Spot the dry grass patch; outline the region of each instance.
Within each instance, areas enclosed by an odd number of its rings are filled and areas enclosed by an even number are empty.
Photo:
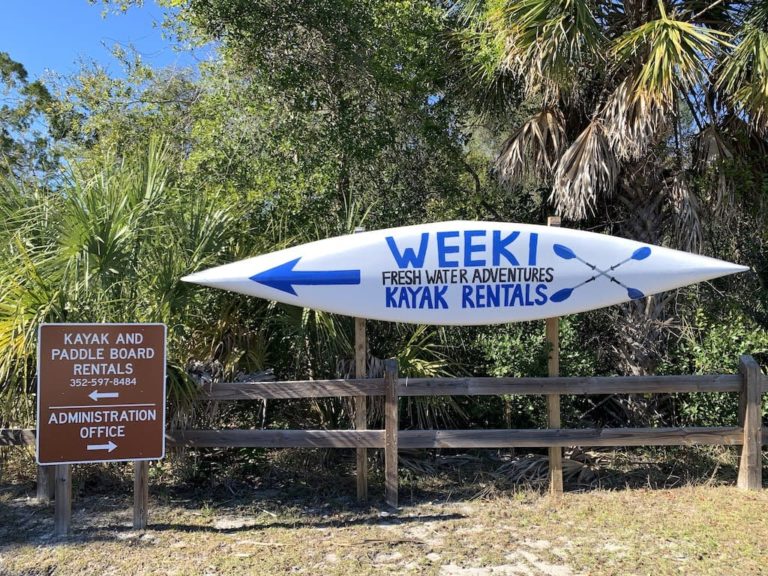
[[[767,573],[764,542],[768,542],[768,492],[749,493],[723,487],[690,487],[668,490],[633,490],[569,493],[559,500],[525,491],[491,499],[453,502],[430,502],[407,506],[393,514],[374,508],[356,508],[352,503],[328,505],[277,502],[272,495],[262,499],[257,491],[248,499],[209,501],[171,495],[152,498],[150,529],[143,533],[131,530],[130,495],[81,497],[75,502],[72,537],[58,541],[52,538],[52,506],[40,506],[12,486],[0,487],[0,575],[75,574],[308,574],[312,575],[409,574],[448,576],[550,576],[654,574],[746,575]]]

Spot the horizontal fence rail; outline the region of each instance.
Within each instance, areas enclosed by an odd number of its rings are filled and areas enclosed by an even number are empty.
[[[388,504],[397,505],[397,453],[399,449],[448,448],[483,448],[597,446],[601,447],[659,445],[730,445],[742,447],[738,486],[753,489],[761,487],[761,445],[768,445],[768,431],[763,431],[760,413],[762,393],[768,391],[768,381],[753,358],[744,355],[740,360],[740,375],[595,377],[497,378],[398,378],[398,366],[394,360],[385,361],[385,378],[303,381],[219,383],[204,387],[200,396],[201,401],[221,401],[384,396],[384,430],[264,430],[242,429],[214,430],[170,430],[165,434],[169,446],[198,448],[245,447],[277,448],[286,447],[315,448],[385,448],[385,493]],[[641,428],[459,430],[398,430],[398,397],[474,395],[592,395],[682,393],[710,393],[715,392],[740,393],[739,426],[727,427]],[[29,429],[0,429],[0,446],[35,445],[35,431]]]
[[[711,376],[594,377],[508,378],[428,378],[400,379],[398,385],[398,395],[403,396],[484,395],[586,395],[648,393],[728,392],[739,392],[743,379],[738,375],[715,375]]]
[[[408,449],[427,448],[500,448],[519,447],[524,448],[582,446],[602,447],[668,445],[742,445],[744,431],[742,427],[669,427],[663,428],[541,429],[416,430],[398,430],[399,447]],[[166,440],[169,446],[196,448],[343,448],[385,448],[384,430],[262,430],[233,429],[229,430],[171,430],[166,433]],[[35,429],[2,429],[0,433],[0,446],[35,446]],[[763,444],[768,446],[768,430],[763,435]]]
[[[743,379],[740,375],[703,375],[699,376],[648,376],[612,377],[492,378],[488,377],[468,378],[398,378],[397,392],[400,397],[469,395],[547,395],[551,394],[576,395],[683,393],[740,392]],[[372,396],[385,396],[384,378],[367,379],[219,383],[203,390],[203,397],[212,400],[245,400]],[[762,383],[763,391],[768,391],[768,383]]]
[[[249,447],[282,448],[288,447],[303,448],[383,448],[385,444],[384,438],[385,430],[241,430],[183,430],[171,431],[166,434],[166,439],[170,445],[189,447]]]
[[[34,446],[36,442],[36,430],[32,429],[0,429],[0,446],[22,446],[26,445],[30,446]]]
[[[591,446],[694,445],[722,444],[737,445],[741,443],[744,429],[737,427],[722,428],[664,428],[604,429],[564,429],[472,430],[409,430],[399,432],[400,448],[497,448],[520,447],[532,448],[540,447]]]
[[[570,446],[579,445],[602,446],[685,445],[741,445],[743,437],[743,427],[699,428],[683,428],[553,429],[443,430],[402,430],[398,432],[398,446],[403,449],[448,448],[488,448]],[[356,447],[385,448],[385,430],[231,430],[227,431],[207,430],[183,431],[170,431],[166,437],[170,444],[177,446],[196,447],[307,447],[337,448]]]
[[[252,400],[275,399],[290,399],[338,397],[383,396],[385,392],[383,379],[351,379],[345,380],[286,381],[258,382],[218,383],[208,388],[204,388],[202,392],[203,397],[212,400]]]

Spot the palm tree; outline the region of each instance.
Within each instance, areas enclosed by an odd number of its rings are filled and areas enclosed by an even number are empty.
[[[204,295],[178,280],[190,271],[216,264],[241,248],[248,254],[254,247],[233,240],[237,215],[236,205],[213,195],[188,194],[174,185],[165,145],[155,140],[141,157],[82,159],[70,163],[69,172],[56,190],[26,187],[11,177],[0,179],[0,333],[0,424],[25,425],[31,423],[37,331],[40,322],[162,322],[168,325],[169,399],[174,407],[183,404],[193,390],[185,368],[188,357],[205,358],[211,355],[210,349],[223,341],[214,319],[232,298]],[[227,347],[230,354],[238,347],[237,341]]]
[[[465,27],[460,35],[476,81],[490,87],[510,79],[521,86],[528,104],[536,110],[506,139],[495,165],[500,181],[512,187],[531,177],[550,184],[550,201],[561,215],[574,221],[601,220],[623,235],[654,244],[667,243],[696,252],[704,249],[706,223],[735,209],[736,184],[731,175],[762,170],[763,158],[754,151],[762,149],[768,124],[768,2],[644,0],[610,1],[580,0],[477,0],[462,3]],[[627,339],[625,358],[656,336],[650,326],[663,317],[665,299],[651,298],[632,306],[630,326],[647,326]],[[641,373],[653,367],[651,358],[628,361],[630,370]],[[759,185],[740,193],[759,193]]]

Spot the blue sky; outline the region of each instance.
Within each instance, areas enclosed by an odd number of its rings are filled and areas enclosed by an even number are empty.
[[[13,59],[22,63],[29,72],[30,79],[36,79],[48,70],[65,75],[76,73],[81,60],[100,62],[112,75],[122,75],[121,67],[110,52],[115,43],[127,48],[132,44],[145,63],[155,67],[173,66],[178,67],[193,66],[207,54],[205,50],[177,52],[173,48],[174,41],[163,39],[161,25],[164,10],[154,4],[153,0],[146,0],[144,6],[131,8],[125,13],[102,16],[103,7],[101,3],[92,5],[86,0],[1,0],[0,5],[0,51],[8,52]]]

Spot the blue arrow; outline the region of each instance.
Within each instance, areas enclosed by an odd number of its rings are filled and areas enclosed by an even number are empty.
[[[359,285],[361,281],[360,270],[297,271],[293,270],[301,258],[300,257],[250,277],[253,281],[293,295],[297,295],[293,285]]]

